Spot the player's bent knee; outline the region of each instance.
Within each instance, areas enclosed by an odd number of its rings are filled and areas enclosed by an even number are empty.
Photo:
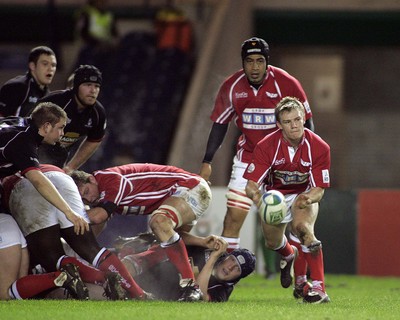
[[[227,201],[227,206],[231,208],[239,209],[247,211],[249,211],[253,203],[253,201],[249,198],[247,196],[244,190],[242,190],[230,188],[227,193],[226,195]]]
[[[180,214],[177,209],[171,206],[166,205],[162,205],[156,210],[151,214],[149,224],[152,229],[163,224],[165,224],[165,222],[171,222],[172,224],[173,229],[180,227],[182,224],[182,219]]]

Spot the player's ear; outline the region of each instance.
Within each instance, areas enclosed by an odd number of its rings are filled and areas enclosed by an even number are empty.
[[[97,182],[94,176],[92,175],[90,175],[89,178],[89,182],[93,184],[96,184],[97,186]]]
[[[45,122],[43,126],[43,128],[46,135],[52,127],[51,123],[49,122]]]
[[[29,62],[28,66],[30,71],[31,71],[31,72],[35,70],[36,66],[34,62]]]

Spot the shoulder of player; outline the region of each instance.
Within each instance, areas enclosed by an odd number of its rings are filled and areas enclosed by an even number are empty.
[[[224,81],[222,85],[223,86],[230,86],[238,81],[238,79],[244,78],[244,79],[246,78],[244,72],[242,68],[234,73],[228,76]]]
[[[13,95],[15,99],[16,98],[22,94],[26,93],[26,91],[29,86],[29,80],[31,79],[26,76],[28,75],[20,75],[6,81],[1,88],[2,92],[6,91]]]
[[[306,128],[304,129],[306,139],[307,139],[313,144],[317,144],[329,150],[330,150],[330,147],[328,143],[321,137],[316,133]]]
[[[268,134],[257,143],[258,144],[269,144],[274,141],[278,141],[282,136],[282,132],[280,129],[276,129],[276,130]]]
[[[284,79],[293,80],[297,82],[298,80],[292,75],[287,71],[281,68],[275,66],[269,65],[268,67],[268,71],[272,73],[273,77],[277,79]]]
[[[39,100],[39,102],[52,102],[60,105],[60,107],[64,107],[65,104],[73,98],[73,95],[71,91],[67,89],[68,90],[58,90],[50,92],[49,94]]]

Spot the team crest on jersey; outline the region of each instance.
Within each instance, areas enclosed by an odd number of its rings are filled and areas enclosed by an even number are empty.
[[[305,160],[300,159],[301,165],[306,166],[304,167],[308,167],[312,165],[311,164],[310,162],[303,161]]]
[[[103,190],[100,194],[99,199],[99,201],[105,198],[105,196],[106,192],[104,191]]]
[[[86,123],[85,127],[90,128],[92,127],[93,123],[92,119],[90,118],[89,117],[87,124]]]
[[[250,163],[247,169],[247,172],[250,173],[254,172],[255,168],[255,164],[254,163]]]
[[[38,98],[33,96],[30,96],[28,99],[30,103],[36,103],[38,100]]]
[[[278,94],[276,93],[271,93],[267,91],[266,90],[266,95],[270,98],[277,98],[278,96]]]
[[[281,158],[283,159],[279,159],[275,161],[274,165],[277,165],[275,166],[280,165],[281,165],[285,163],[285,158]]]
[[[235,93],[235,98],[239,99],[242,98],[247,98],[248,96],[249,95],[245,92],[241,92],[239,93]]]

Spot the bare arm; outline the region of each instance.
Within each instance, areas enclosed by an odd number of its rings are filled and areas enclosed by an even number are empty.
[[[96,224],[100,224],[107,221],[109,217],[108,213],[107,212],[104,208],[100,207],[95,207],[88,210],[87,209],[87,213],[89,217],[91,223]]]
[[[196,236],[187,232],[179,232],[186,246],[187,245],[194,245],[212,249],[215,247],[216,240],[220,237],[213,235],[211,235],[206,237],[202,237]]]
[[[259,184],[251,180],[248,180],[246,187],[246,193],[249,198],[252,199],[254,203],[258,206],[261,196],[262,195],[260,190],[259,189]]]
[[[296,206],[301,209],[305,208],[313,203],[315,203],[319,202],[322,198],[324,194],[324,189],[320,187],[314,187],[309,190],[309,191],[302,193],[298,195],[294,204],[294,206]]]
[[[79,168],[81,166],[91,157],[98,148],[100,146],[101,142],[92,142],[85,140],[84,140],[73,157],[71,159],[64,167],[64,171],[68,173]]]
[[[54,186],[51,182],[41,171],[37,170],[30,170],[24,175],[32,184],[43,197],[58,209],[64,213],[68,220],[74,224],[74,230],[76,234],[84,234],[85,231],[89,231],[89,226],[87,222],[81,216],[74,212],[68,204],[62,197]]]
[[[203,300],[209,301],[208,288],[208,284],[214,268],[215,264],[220,256],[225,253],[228,246],[228,244],[225,240],[220,237],[218,237],[215,242],[214,249],[211,253],[209,258],[201,271],[198,276],[196,280],[199,286],[199,287],[203,294]]]

